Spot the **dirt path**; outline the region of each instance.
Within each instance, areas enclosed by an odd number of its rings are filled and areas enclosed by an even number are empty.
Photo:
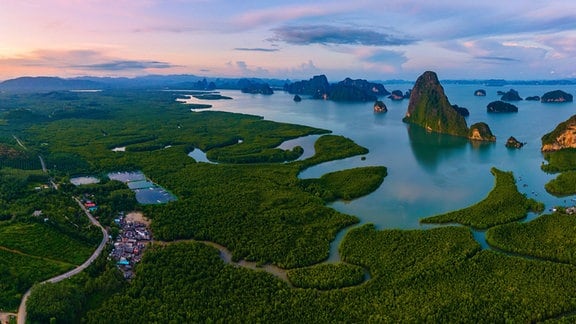
[[[14,318],[18,317],[16,313],[6,313],[0,312],[0,324],[6,324],[10,323],[9,321],[11,317]]]

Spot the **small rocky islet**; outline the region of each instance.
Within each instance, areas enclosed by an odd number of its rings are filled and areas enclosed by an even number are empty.
[[[498,101],[494,101],[488,104],[487,107],[487,112],[490,113],[507,113],[518,112],[518,107],[512,104],[499,100]]]
[[[517,149],[522,148],[525,144],[525,143],[518,141],[514,136],[510,136],[506,142],[505,146],[508,148],[513,148]]]

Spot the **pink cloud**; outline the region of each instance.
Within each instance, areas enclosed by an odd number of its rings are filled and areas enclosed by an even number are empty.
[[[146,73],[151,70],[176,68],[177,66],[166,62],[143,59],[129,59],[110,56],[104,52],[93,50],[38,50],[27,53],[8,57],[0,57],[0,74],[7,74],[8,71],[20,71],[19,74],[29,74],[32,70],[34,75],[46,74],[69,75],[102,74],[116,74],[120,72],[131,74],[139,74]]]
[[[275,7],[251,11],[245,13],[233,19],[233,24],[238,27],[247,29],[273,24],[277,25],[291,20],[314,17],[328,16],[343,13],[347,13],[354,10],[357,5],[346,3],[340,4],[337,3],[329,5],[324,4],[310,5],[299,5]]]

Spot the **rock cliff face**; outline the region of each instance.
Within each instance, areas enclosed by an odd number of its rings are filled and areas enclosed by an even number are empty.
[[[576,114],[566,121],[561,123],[551,132],[547,134],[542,137],[542,146],[541,150],[544,152],[557,151],[563,149],[572,148],[576,148]]]
[[[560,90],[556,90],[554,91],[548,92],[544,94],[541,98],[541,102],[546,103],[553,103],[572,102],[574,97],[570,94]]]
[[[418,125],[425,128],[428,131],[453,135],[457,136],[468,137],[468,128],[464,117],[457,112],[451,105],[444,92],[444,90],[439,81],[435,72],[427,71],[418,78],[411,93],[410,100],[406,114],[402,121]]]
[[[470,128],[468,137],[472,140],[483,141],[496,141],[496,138],[491,131],[491,130],[487,124],[483,122],[479,122],[477,123],[472,125]]]

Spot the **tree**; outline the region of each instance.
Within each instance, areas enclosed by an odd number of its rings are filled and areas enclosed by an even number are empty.
[[[28,314],[29,319],[33,322],[39,322],[44,323],[54,321],[61,323],[74,323],[78,322],[77,316],[80,312],[85,300],[84,294],[80,291],[78,287],[65,281],[57,283],[47,283],[38,285],[33,288],[30,296],[27,302]]]

